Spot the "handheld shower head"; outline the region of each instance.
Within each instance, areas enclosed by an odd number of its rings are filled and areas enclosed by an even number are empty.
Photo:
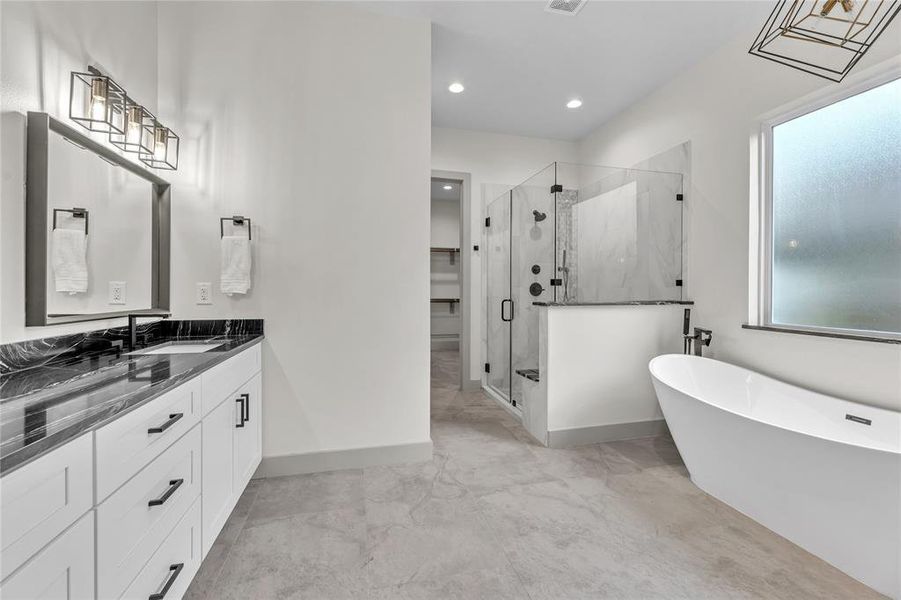
[[[542,221],[546,219],[546,213],[539,212],[538,210],[533,210],[533,216],[536,223]]]

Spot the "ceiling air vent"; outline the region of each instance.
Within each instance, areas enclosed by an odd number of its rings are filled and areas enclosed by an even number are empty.
[[[565,15],[572,16],[579,12],[587,1],[588,0],[550,0],[545,9],[548,12]]]

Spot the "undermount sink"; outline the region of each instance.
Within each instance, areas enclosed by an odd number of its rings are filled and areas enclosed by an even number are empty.
[[[135,355],[149,355],[172,354],[189,354],[206,352],[222,345],[222,342],[212,343],[204,343],[170,343],[164,344],[147,349],[129,353]]]

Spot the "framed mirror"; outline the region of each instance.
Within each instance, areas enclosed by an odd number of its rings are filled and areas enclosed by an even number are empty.
[[[169,310],[169,266],[170,184],[158,176],[45,113],[29,112],[27,122],[26,224],[26,326],[39,326],[109,318],[140,312],[160,312]]]

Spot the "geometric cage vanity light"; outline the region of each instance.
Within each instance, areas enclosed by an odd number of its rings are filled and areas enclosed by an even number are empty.
[[[125,91],[109,77],[90,66],[87,73],[72,72],[70,78],[70,118],[90,131],[125,134]]]
[[[153,129],[156,119],[147,109],[126,96],[125,109],[125,133],[109,132],[109,142],[127,152],[138,153],[149,153],[153,151]]]
[[[90,131],[107,133],[111,144],[127,152],[138,154],[139,160],[148,166],[157,169],[177,170],[180,139],[172,130],[160,123],[152,113],[128,95],[124,89],[109,77],[93,66],[88,66],[88,73],[72,72],[70,78],[70,118]]]
[[[179,142],[179,137],[170,129],[155,121],[152,128],[152,152],[141,151],[138,158],[145,164],[154,168],[161,169],[176,170],[178,164]]]

